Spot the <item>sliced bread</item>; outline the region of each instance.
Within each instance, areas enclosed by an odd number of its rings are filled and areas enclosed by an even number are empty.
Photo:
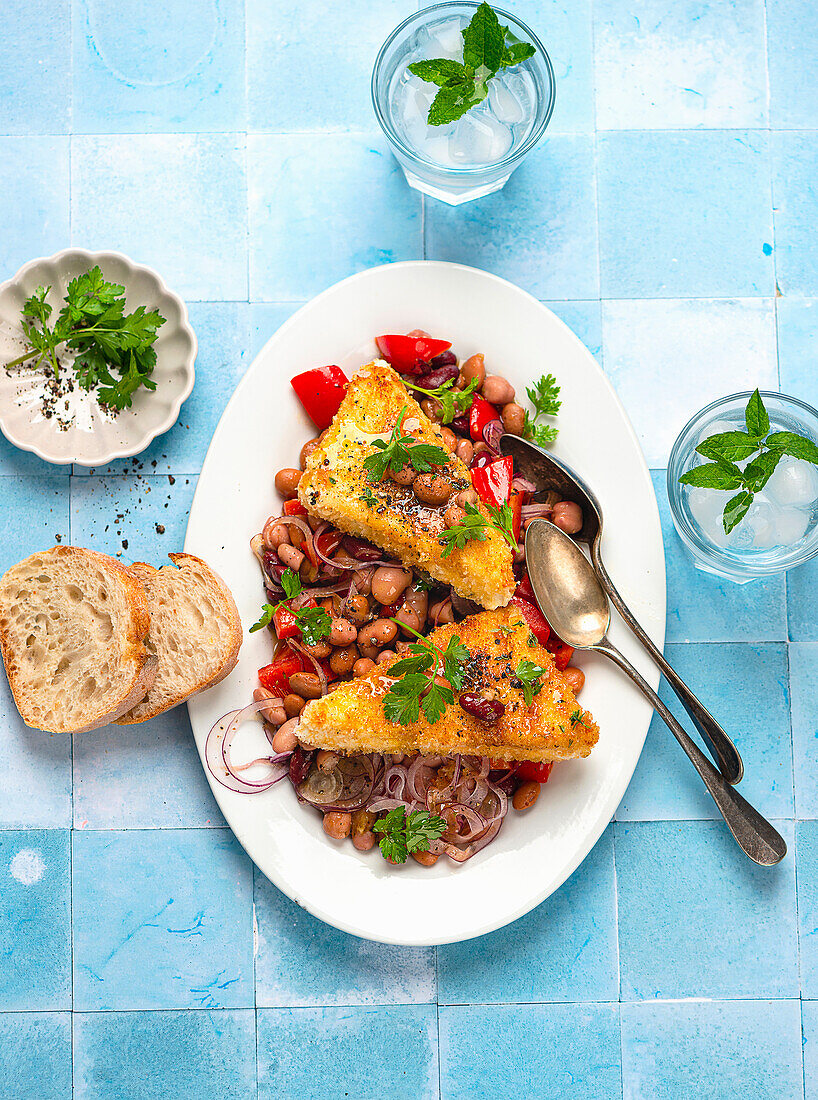
[[[143,586],[147,595],[151,616],[149,645],[158,657],[159,665],[155,679],[145,698],[119,720],[120,724],[131,724],[147,720],[183,702],[190,697],[222,680],[236,665],[242,638],[241,620],[231,593],[221,578],[203,560],[188,554],[169,554],[174,565],[157,568],[145,563],[134,563],[130,571]]]
[[[157,659],[146,646],[150,617],[145,591],[137,578],[122,564],[103,554],[67,546],[59,546],[33,555],[8,570],[0,580],[0,646],[13,697],[26,725],[54,733],[85,732],[118,719],[144,697],[156,674]]]

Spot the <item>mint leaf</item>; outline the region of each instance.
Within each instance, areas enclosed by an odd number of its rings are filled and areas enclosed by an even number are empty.
[[[804,460],[818,465],[818,446],[811,441],[793,432],[781,431],[769,435],[765,441],[767,446],[795,458]]]
[[[740,488],[743,484],[741,471],[731,463],[721,462],[714,462],[695,467],[686,473],[679,479],[681,483],[697,487],[727,490]]]
[[[490,75],[494,75],[500,68],[505,50],[504,33],[496,14],[488,4],[484,2],[478,6],[468,26],[462,31],[464,42],[464,63],[473,70],[477,79],[483,81]],[[482,70],[487,70],[486,74],[481,75]]]
[[[696,451],[704,457],[715,459],[721,458],[734,462],[748,458],[758,450],[759,444],[756,439],[741,431],[732,431],[716,434],[707,438],[696,447]]]
[[[729,500],[725,506],[723,517],[723,525],[725,533],[729,534],[743,518],[747,512],[753,500],[753,496],[751,492],[743,491]]]
[[[747,432],[755,438],[761,439],[769,432],[770,426],[769,417],[761,399],[758,387],[752,395],[745,410],[745,417]]]
[[[479,97],[473,79],[453,85],[447,85],[439,90],[430,107],[427,121],[430,126],[441,126],[457,120],[467,113],[470,108],[480,102],[485,95]]]
[[[464,83],[470,79],[470,75],[462,64],[454,60],[441,58],[424,60],[408,65],[408,70],[424,81],[435,84],[441,87],[449,83]]]
[[[743,476],[745,488],[752,493],[760,491],[769,479],[782,456],[782,452],[766,451],[746,465],[743,471]]]
[[[531,57],[536,53],[536,49],[533,44],[515,41],[514,43],[505,45],[503,56],[501,60],[501,67],[511,67]]]

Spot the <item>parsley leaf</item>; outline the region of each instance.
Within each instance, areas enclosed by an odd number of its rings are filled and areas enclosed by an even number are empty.
[[[442,466],[448,462],[449,456],[443,448],[435,445],[415,442],[413,437],[402,434],[401,426],[408,410],[404,405],[388,442],[378,439],[372,441],[376,450],[364,459],[363,467],[367,472],[367,478],[372,484],[382,480],[389,468],[399,473],[407,464],[419,472],[429,472],[435,466]]]
[[[539,679],[549,671],[529,660],[525,659],[519,662],[514,674],[522,688],[525,702],[527,706],[531,706],[535,695],[539,694],[543,686]]]
[[[488,520],[475,505],[465,504],[466,515],[461,523],[443,528],[437,540],[444,548],[442,554],[443,558],[449,557],[455,550],[463,549],[468,541],[485,541],[487,529],[494,527],[515,551],[518,546],[513,533],[513,513],[509,503],[504,503],[499,509],[491,505],[484,505],[489,514]]]
[[[373,824],[373,832],[384,834],[378,843],[383,856],[397,863],[404,863],[410,853],[418,851],[428,851],[432,841],[437,839],[446,831],[446,824],[443,818],[423,810],[411,811],[407,818],[405,807],[401,806],[393,809]]]
[[[536,51],[534,44],[521,42],[507,27],[501,26],[495,11],[484,1],[477,8],[468,26],[463,29],[463,62],[441,58],[422,60],[409,65],[408,70],[423,80],[437,85],[439,89],[429,109],[427,121],[430,126],[442,126],[459,119],[469,110],[484,100],[488,93],[488,83],[501,69],[516,65],[530,58]]]
[[[451,423],[457,415],[464,413],[471,407],[473,394],[478,384],[477,378],[471,380],[463,390],[454,390],[454,380],[450,380],[435,389],[430,390],[407,381],[406,384],[409,388],[422,393],[428,397],[437,401],[441,407],[442,423],[447,425]]]
[[[517,542],[514,536],[513,529],[513,512],[509,503],[503,503],[499,509],[494,506],[487,504],[486,507],[492,520],[493,526],[501,533],[508,543],[511,548],[516,551],[517,547]]]
[[[276,604],[264,603],[260,619],[249,628],[251,633],[270,625],[276,613],[280,608],[285,607],[296,620],[300,631],[302,640],[305,645],[314,645],[330,634],[332,619],[323,607],[312,607],[296,609],[287,606],[288,601],[298,595],[302,590],[301,580],[298,574],[290,569],[286,569],[281,575],[281,584],[286,596]]]
[[[106,281],[99,266],[95,266],[69,282],[63,305],[53,326],[49,325],[52,309],[46,299],[51,287],[38,287],[24,304],[22,327],[30,349],[5,366],[12,367],[33,359],[35,368],[47,358],[56,379],[59,379],[58,348],[62,345],[76,353],[73,369],[80,387],[87,391],[96,390],[99,403],[116,412],[132,405],[133,394],[141,387],[156,389],[156,383],[150,378],[156,363],[155,343],[159,328],[166,322],[158,311],[139,306],[131,313],[125,314],[125,289],[120,285]]]
[[[460,691],[463,685],[463,668],[471,654],[456,635],[450,638],[444,651],[410,628],[419,641],[412,643],[403,658],[389,667],[388,675],[396,678],[384,698],[384,715],[388,720],[403,726],[418,721],[421,713],[432,725],[442,717],[446,707],[454,702],[454,691]],[[448,681],[448,685],[439,684],[436,679],[439,674]]]
[[[558,431],[553,425],[536,423],[540,417],[555,417],[562,405],[559,397],[560,387],[551,373],[540,377],[533,387],[527,387],[527,395],[535,409],[533,414],[526,410],[522,436],[532,440],[540,446],[545,446],[557,439]]]

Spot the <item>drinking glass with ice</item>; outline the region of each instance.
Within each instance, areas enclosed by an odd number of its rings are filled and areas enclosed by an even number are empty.
[[[464,32],[480,6],[475,3],[459,2],[434,5],[408,18],[389,36],[378,56],[371,81],[375,113],[411,187],[454,206],[500,189],[544,132],[553,111],[554,82],[552,66],[543,45],[526,26],[506,12],[494,8],[511,41],[531,43],[535,52],[520,63],[501,68],[487,84],[488,94],[458,118],[441,125],[431,125],[427,118],[439,87],[409,71],[412,64],[434,58],[464,63]]]
[[[770,423],[759,434],[760,452],[742,457],[740,450],[729,459],[753,490],[738,502],[737,512],[725,519],[725,506],[745,493],[745,484],[733,484],[727,471],[722,489],[701,484],[680,484],[680,479],[698,482],[719,482],[719,472],[710,473],[711,459],[719,459],[718,447],[710,456],[697,453],[711,438],[730,440],[747,431],[746,409],[752,394],[736,394],[711,404],[688,423],[673,446],[668,467],[668,489],[674,525],[699,568],[741,582],[774,574],[802,564],[818,553],[818,412],[798,399],[768,392],[759,396]],[[772,473],[762,468],[760,478],[744,474],[760,468],[750,465],[766,452]]]

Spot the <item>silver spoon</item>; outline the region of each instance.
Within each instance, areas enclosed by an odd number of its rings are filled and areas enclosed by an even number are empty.
[[[682,703],[727,781],[733,784],[739,783],[743,775],[743,763],[735,745],[720,725],[671,666],[630,611],[611,580],[602,561],[601,544],[603,521],[601,505],[590,489],[576,473],[553,456],[519,437],[505,434],[500,439],[500,450],[514,458],[516,472],[538,486],[556,490],[563,499],[575,501],[582,509],[584,522],[581,531],[573,538],[589,544],[592,563],[599,579],[614,606],[655,662]]]
[[[566,643],[578,649],[599,652],[613,661],[626,673],[646,697],[669,728],[695,767],[740,847],[757,864],[770,866],[782,861],[787,851],[784,839],[725,779],[682,728],[656,693],[624,656],[607,638],[610,621],[610,608],[607,597],[593,567],[570,537],[545,519],[534,519],[527,529],[525,543],[529,575],[538,603],[550,626]]]

